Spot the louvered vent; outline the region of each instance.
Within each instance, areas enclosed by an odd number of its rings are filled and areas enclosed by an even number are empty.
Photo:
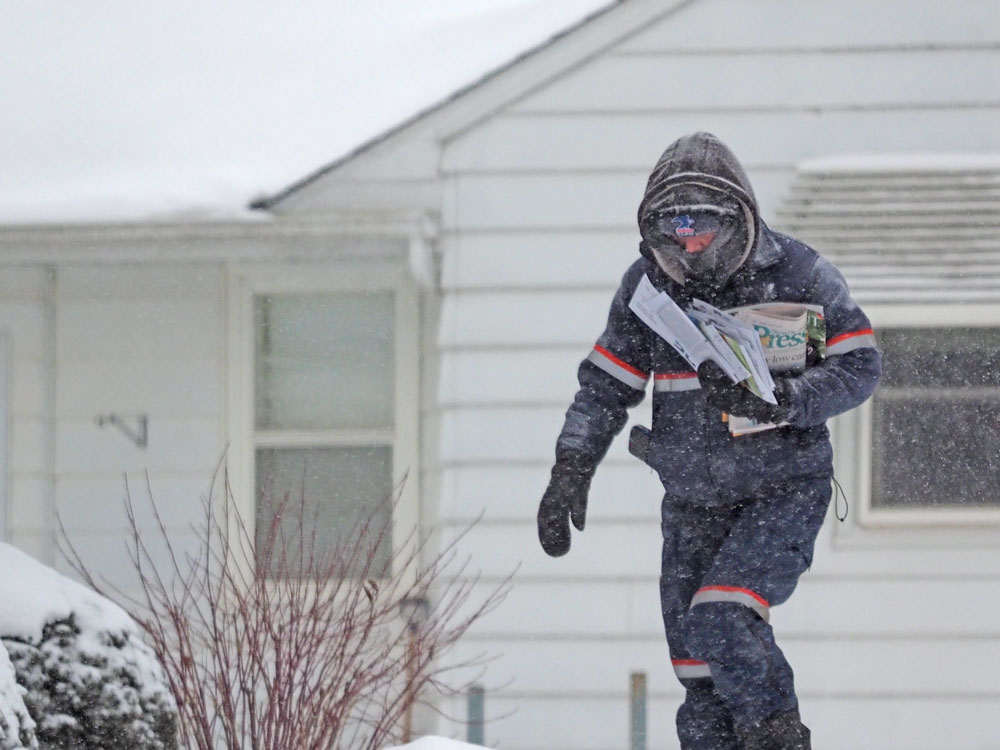
[[[777,214],[776,228],[808,243],[833,261],[845,274],[858,300],[888,302],[1000,302],[1000,155],[979,157],[969,156],[849,158],[823,160],[803,164]]]

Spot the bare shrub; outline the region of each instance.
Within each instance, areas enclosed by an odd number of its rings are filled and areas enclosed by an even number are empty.
[[[388,563],[376,550],[392,529],[391,514],[373,512],[322,549],[307,518],[305,497],[282,497],[266,531],[255,538],[237,508],[223,469],[215,488],[204,499],[194,553],[181,554],[169,536],[147,483],[146,488],[157,530],[150,540],[140,530],[131,491],[126,487],[126,510],[130,529],[129,552],[142,594],[133,598],[116,589],[109,594],[135,615],[163,666],[178,708],[181,746],[205,750],[374,750],[409,739],[413,705],[440,695],[452,695],[468,686],[448,684],[449,672],[482,664],[465,663],[444,669],[439,659],[477,620],[500,604],[509,588],[509,579],[481,593],[457,552],[458,539],[433,556],[413,529],[403,543],[396,543]],[[68,555],[87,583],[104,594],[70,543]],[[399,496],[384,501],[395,507]]]

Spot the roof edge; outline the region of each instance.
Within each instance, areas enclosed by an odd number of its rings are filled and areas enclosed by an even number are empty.
[[[528,60],[534,58],[586,27],[619,11],[644,5],[649,8],[659,4],[654,0],[613,0],[606,5],[590,13],[576,22],[483,75],[449,95],[360,145],[333,161],[321,167],[273,194],[259,197],[249,203],[248,208],[253,211],[266,211],[356,159],[451,106],[471,93],[502,77]],[[699,1],[697,0],[677,0],[660,9],[654,16],[671,14]],[[635,28],[624,34],[618,34],[612,44],[618,43],[621,39],[647,27],[648,19],[643,15]],[[579,57],[560,69],[559,73],[579,63]],[[522,95],[523,91],[505,95],[508,101]],[[534,81],[526,89],[531,90],[539,85]],[[455,130],[460,130],[468,124],[458,126]],[[586,59],[592,51],[581,59]]]

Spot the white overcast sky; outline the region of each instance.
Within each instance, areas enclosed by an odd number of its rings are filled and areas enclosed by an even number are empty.
[[[274,192],[350,150],[604,6],[609,0],[242,0],[211,2],[202,0],[6,0],[0,30],[4,61],[0,66],[0,223],[17,223],[140,219],[180,213],[234,214],[256,195]]]

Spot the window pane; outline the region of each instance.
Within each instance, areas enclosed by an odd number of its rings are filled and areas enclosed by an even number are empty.
[[[873,471],[872,504],[873,508],[994,507],[1000,504],[1000,330],[984,328],[937,328],[933,329],[891,329],[878,332],[884,356],[884,376],[873,400]]]
[[[1000,387],[1000,329],[982,328],[962,328],[908,329],[896,329],[878,330],[878,340],[884,354],[884,371],[880,387],[970,386],[975,387]]]
[[[365,551],[374,552],[374,558],[366,576],[377,576],[387,571],[391,556],[391,533],[381,533],[389,529],[392,507],[392,448],[387,446],[360,446],[354,447],[304,448],[258,448],[256,459],[257,487],[256,540],[258,555],[263,554],[270,529],[277,529],[284,534],[277,546],[288,551],[287,563],[283,566],[274,555],[267,573],[272,577],[298,576],[303,572],[299,554],[302,549],[307,560],[312,548],[320,555],[329,555],[338,544],[344,550],[350,550],[360,543]],[[345,572],[351,576],[363,575],[363,556]],[[359,540],[360,525],[370,520],[367,538]]]
[[[1000,399],[956,399],[938,397],[918,399],[877,399],[874,405],[873,508],[977,507],[994,506],[1000,503]]]
[[[394,304],[391,292],[329,294],[327,295],[277,295],[257,297],[255,301],[256,346],[255,359],[256,425],[258,429],[389,428],[393,425],[394,391]]]

